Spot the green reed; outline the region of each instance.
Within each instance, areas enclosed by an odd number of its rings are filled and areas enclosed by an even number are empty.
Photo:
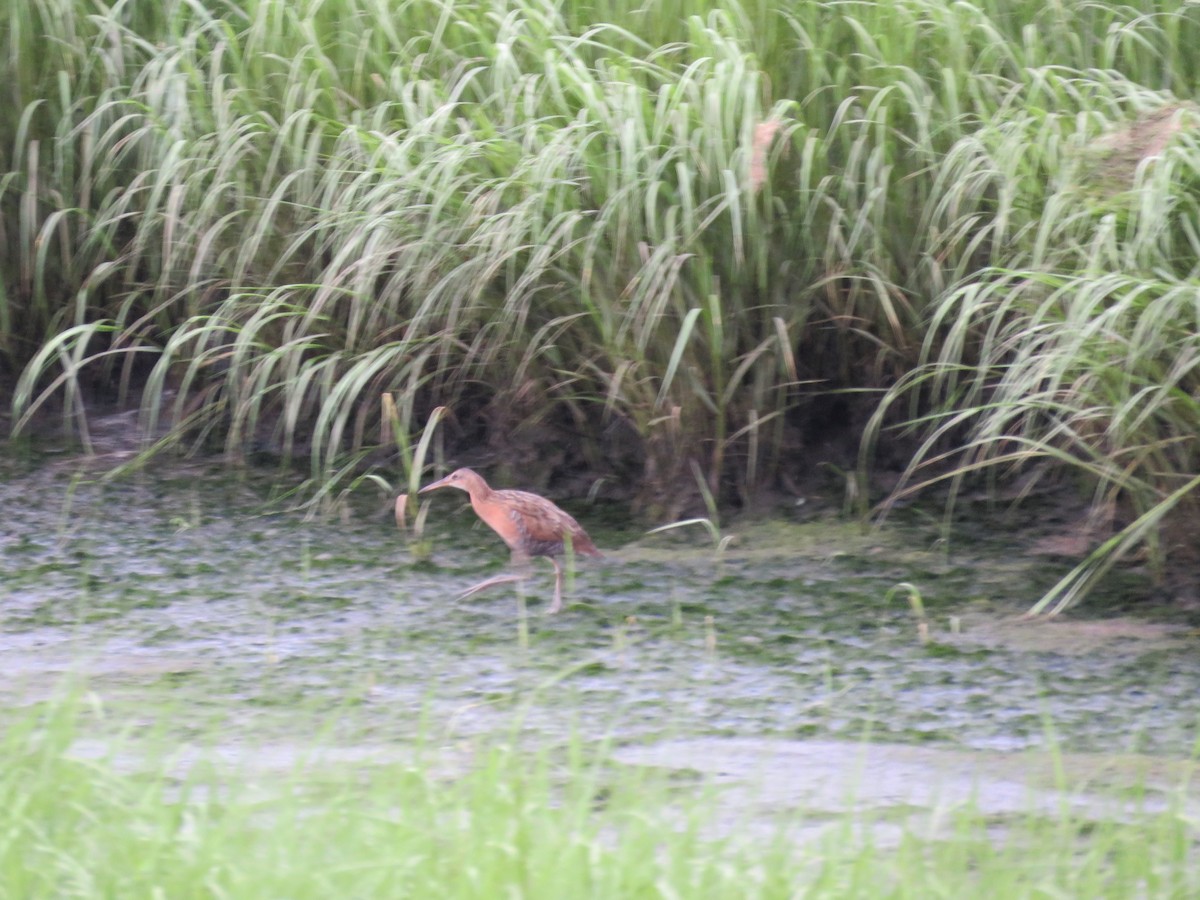
[[[591,466],[620,453],[646,515],[672,520],[701,505],[700,483],[723,504],[745,500],[806,461],[802,440],[820,396],[891,389],[877,426],[908,417],[928,439],[913,465],[952,439],[994,442],[941,461],[966,475],[1002,457],[1003,438],[1029,438],[1029,456],[1080,469],[1145,511],[1196,472],[1191,374],[1170,369],[1169,355],[1194,353],[1186,302],[1156,304],[1155,321],[1179,336],[1170,349],[1143,336],[1135,318],[1099,316],[1111,301],[1195,292],[1200,241],[1195,110],[1200,25],[1187,3],[869,2],[558,4],[536,0],[309,0],[96,5],[88,0],[35,0],[0,12],[6,88],[0,98],[0,361],[19,377],[13,404],[18,429],[49,404],[62,405],[86,447],[86,393],[100,386],[140,398],[148,448],[218,446],[237,459],[253,448],[312,459],[315,483],[353,480],[380,439],[380,395],[408,395],[398,426],[414,436],[439,405],[506,435],[553,433]],[[1083,384],[1048,394],[1037,360],[1059,372],[1103,366],[1101,413]],[[1075,328],[1090,309],[1110,328],[1121,360]],[[1166,111],[1178,114],[1160,141],[1139,125]],[[1177,390],[1155,393],[1152,380],[1165,372]],[[1132,412],[1141,397],[1167,412]]]

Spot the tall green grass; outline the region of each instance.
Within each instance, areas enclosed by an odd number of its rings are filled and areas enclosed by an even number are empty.
[[[407,762],[320,762],[321,748],[289,770],[271,769],[270,748],[245,748],[245,769],[149,739],[116,741],[111,758],[86,756],[77,741],[90,718],[71,702],[55,701],[35,711],[5,711],[0,746],[0,896],[27,898],[170,897],[174,898],[493,897],[691,898],[894,897],[1190,897],[1196,892],[1195,829],[1181,796],[1161,812],[1129,813],[1122,819],[1088,818],[1071,810],[990,819],[967,807],[904,812],[897,821],[865,813],[757,812],[736,819],[694,782],[612,765],[600,750],[527,751],[496,745],[450,766],[426,748]]]
[[[670,519],[699,508],[706,490],[722,503],[742,501],[813,460],[804,443],[815,428],[854,428],[866,415],[814,417],[814,397],[887,395],[877,426],[909,418],[930,447],[964,441],[967,456],[918,455],[964,474],[1007,457],[1004,439],[1032,439],[1023,452],[1081,472],[1091,492],[1117,491],[1135,519],[1195,476],[1194,297],[1200,247],[1195,96],[1200,79],[1200,21],[1186,0],[1118,4],[1026,2],[688,2],[560,4],[538,0],[215,0],[153,4],[37,0],[0,10],[5,88],[0,98],[0,361],[19,376],[13,404],[16,430],[54,403],[87,445],[86,394],[98,384],[139,399],[148,442],[221,447],[235,459],[258,447],[310,460],[315,485],[354,479],[380,444],[381,395],[405,395],[403,428],[413,436],[440,405],[458,442],[499,450],[567,444],[570,461],[629,479],[647,516]],[[1101,370],[1106,414],[1080,385],[1051,397],[1064,416],[1090,419],[1082,433],[1020,410],[1047,396],[1035,356],[1056,372]],[[1080,340],[1079,317],[1157,296],[1158,340],[1131,315],[1104,318],[1122,353]],[[1138,125],[1164,110],[1178,115],[1169,139],[1139,143]],[[1154,391],[1149,380],[1164,371],[1174,390]]]
[[[1195,428],[1200,416],[1200,191],[1200,111],[1187,106],[1146,115],[1101,140],[1098,126],[1086,128],[1099,147],[1065,159],[1055,191],[1046,197],[1047,218],[1037,224],[1028,253],[1015,268],[988,267],[941,295],[933,305],[919,363],[887,394],[866,431],[868,449],[895,406],[906,403],[910,422],[922,435],[896,495],[940,481],[950,484],[950,511],[965,479],[984,472],[995,481],[1027,476],[1030,486],[1067,469],[1091,496],[1094,516],[1113,523],[1112,536],[1036,604],[1032,612],[1059,612],[1075,602],[1119,560],[1144,549],[1158,572],[1174,550],[1188,556],[1200,509],[1200,438]],[[1140,156],[1141,147],[1161,140],[1167,152],[1158,160]]]

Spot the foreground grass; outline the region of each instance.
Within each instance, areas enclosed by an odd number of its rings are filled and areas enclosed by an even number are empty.
[[[714,819],[711,806],[660,777],[608,768],[600,755],[573,748],[560,753],[520,752],[501,746],[480,750],[465,771],[452,775],[428,753],[414,753],[414,764],[307,766],[266,777],[196,765],[179,774],[172,753],[150,754],[129,744],[106,761],[83,761],[70,751],[84,717],[75,703],[56,703],[36,714],[6,712],[0,768],[0,896],[28,898],[157,897],[582,897],[641,898],[858,897],[1193,896],[1200,884],[1194,865],[1195,827],[1186,815],[1173,810],[1114,823],[1081,820],[1065,811],[1059,816],[990,823],[969,810],[933,810],[927,825],[940,835],[929,839],[908,825],[878,841],[870,817],[855,814],[823,819],[799,811],[773,833],[769,823]],[[815,822],[829,825],[817,831],[787,828]]]

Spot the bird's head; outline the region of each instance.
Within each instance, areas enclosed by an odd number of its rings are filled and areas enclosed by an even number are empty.
[[[482,477],[469,468],[460,468],[441,479],[432,483],[421,489],[418,493],[423,494],[441,488],[454,487],[470,493],[487,486]]]

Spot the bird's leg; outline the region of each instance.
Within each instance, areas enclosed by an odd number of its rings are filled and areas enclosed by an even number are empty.
[[[552,557],[548,557],[550,561],[554,566],[556,574],[555,591],[552,605],[547,611],[548,614],[558,613],[562,606],[562,586],[563,576],[562,569],[556,558]]]
[[[459,600],[465,599],[496,585],[518,582],[526,579],[528,574],[506,574],[493,577],[477,584],[460,594],[457,598]]]
[[[495,586],[523,581],[530,577],[528,569],[529,557],[513,553],[513,562],[522,568],[522,572],[497,575],[475,585],[458,595],[457,599],[462,600]],[[554,595],[552,603],[546,614],[553,614],[559,612],[562,608],[563,570],[557,559],[553,557],[546,557],[554,567],[556,575]]]
[[[460,594],[457,599],[461,600],[498,585],[513,583],[525,580],[530,577],[528,556],[515,550],[511,557],[511,562],[519,571],[515,573],[498,575],[477,584]]]

